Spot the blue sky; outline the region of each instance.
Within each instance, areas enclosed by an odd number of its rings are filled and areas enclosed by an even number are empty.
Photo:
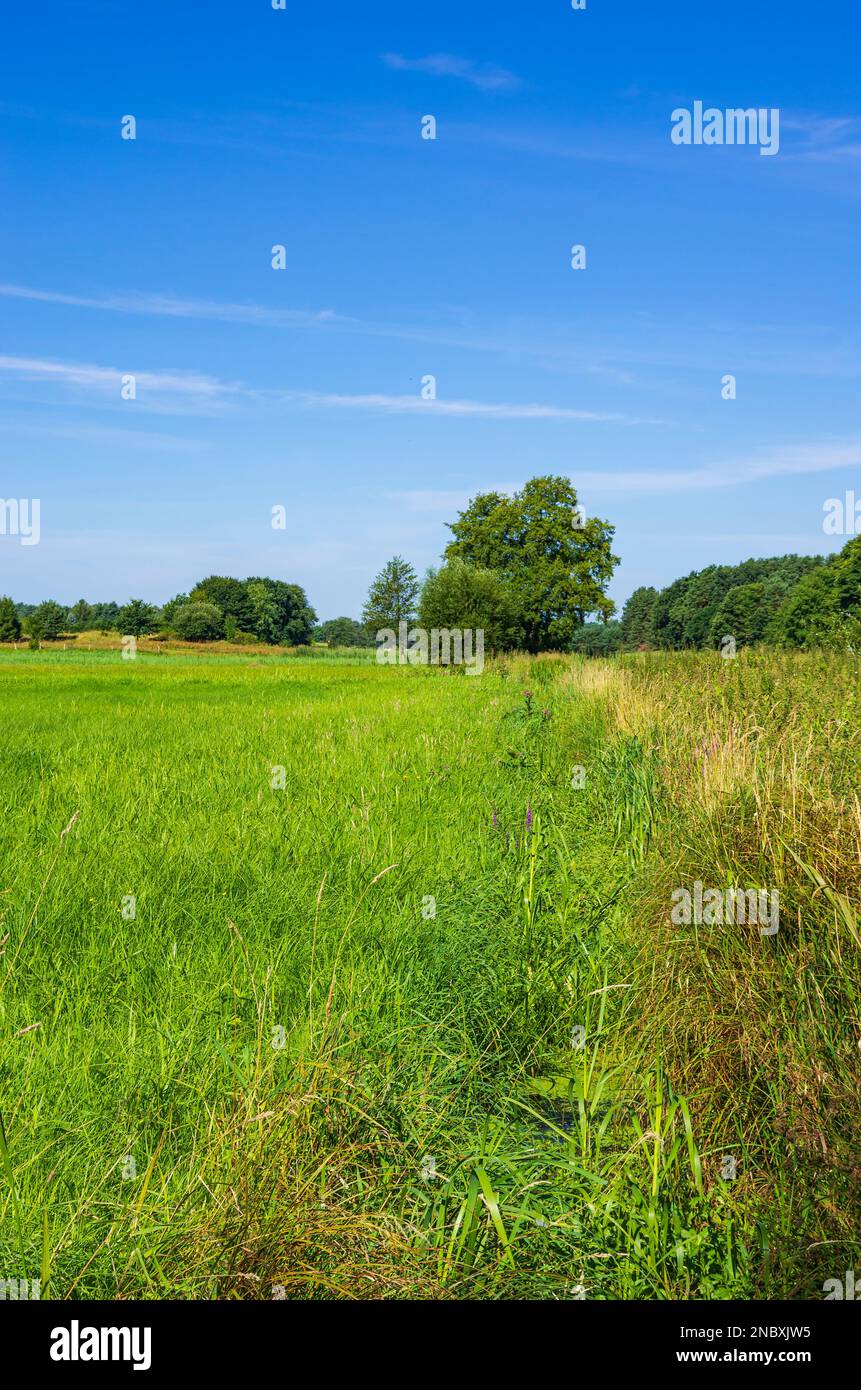
[[[303,584],[320,617],[358,613],[371,577],[397,551],[422,570],[439,558],[457,511],[478,490],[514,488],[539,471],[570,474],[588,511],[614,523],[620,565],[610,591],[620,604],[639,583],[663,584],[695,567],[790,551],[821,554],[846,542],[822,534],[823,502],[861,484],[859,230],[861,151],[857,8],[847,0],[817,7],[795,0],[694,4],[543,0],[540,4],[289,0],[284,12],[265,1],[128,4],[48,0],[9,19],[0,60],[0,496],[41,499],[41,542],[0,535],[0,589],[23,601],[170,597],[207,573],[266,573]],[[674,146],[670,113],[700,100],[707,106],[780,109],[780,152],[764,158],[755,146]],[[423,376],[437,377],[437,402],[420,402]],[[572,244],[586,245],[587,269],[570,269]],[[121,399],[121,375],[137,377],[137,400]],[[272,245],[286,246],[286,271],[271,269]],[[737,399],[722,400],[721,377],[736,375]],[[287,530],[272,531],[271,508],[287,508]],[[422,116],[436,117],[437,140],[421,139]],[[135,115],[137,140],[121,139],[123,116]]]

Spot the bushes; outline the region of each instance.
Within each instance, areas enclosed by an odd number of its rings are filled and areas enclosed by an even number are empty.
[[[212,641],[222,637],[224,629],[224,619],[220,609],[215,604],[205,601],[188,602],[177,610],[173,617],[173,626],[177,636],[186,641]]]

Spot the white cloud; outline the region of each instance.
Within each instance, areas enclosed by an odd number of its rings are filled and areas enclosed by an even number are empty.
[[[629,493],[657,495],[706,490],[756,482],[778,477],[796,476],[859,466],[861,462],[861,444],[857,441],[841,442],[828,441],[820,443],[772,446],[741,458],[720,460],[702,467],[688,470],[643,470],[608,473],[587,471],[576,474],[575,482],[580,486],[598,493]]]
[[[200,319],[276,327],[311,327],[342,320],[333,310],[308,311],[272,308],[255,304],[220,303],[206,300],[186,299],[167,293],[132,292],[94,296],[75,295],[0,282],[0,296],[115,312],[177,318]]]
[[[240,383],[228,383],[200,373],[169,370],[155,371],[136,370],[133,363],[120,368],[36,358],[0,356],[0,370],[24,380],[57,382],[65,386],[114,392],[118,399],[123,374],[134,374],[138,393],[186,397],[197,403],[218,405],[227,400],[246,400],[255,402],[258,407],[266,402],[304,405],[314,409],[355,409],[393,414],[418,413],[448,417],[506,420],[548,420],[590,422],[621,422],[631,424],[660,424],[658,420],[638,419],[617,413],[589,411],[560,406],[529,403],[486,402],[461,399],[427,401],[417,395],[349,394],[252,388]]]
[[[664,422],[652,419],[638,419],[618,413],[586,411],[567,407],[529,403],[484,402],[464,399],[438,399],[430,401],[417,396],[374,394],[303,393],[289,393],[293,398],[317,407],[374,410],[389,413],[419,413],[464,418],[487,418],[501,420],[563,420],[585,422],[618,422],[644,424],[659,424]]]
[[[820,162],[841,162],[845,160],[854,160],[861,156],[861,120],[857,117],[834,117],[815,114],[781,114],[781,129],[800,133],[805,143],[789,149],[788,158]]]
[[[138,369],[132,361],[121,368],[48,359],[0,355],[0,372],[24,381],[55,383],[62,386],[114,396],[118,405],[122,403],[121,390],[124,376],[133,376],[137,395],[133,405],[157,411],[182,409],[190,406],[197,410],[211,411],[243,393],[243,388],[194,371],[170,370],[150,371]]]
[[[132,291],[88,297],[0,282],[0,296],[127,314],[197,319],[282,330],[316,329],[504,355],[561,373],[574,373],[611,383],[614,387],[640,384],[653,392],[658,382],[643,380],[643,370],[689,373],[692,366],[722,372],[729,355],[737,371],[782,377],[791,374],[829,378],[857,378],[861,373],[856,334],[846,332],[836,341],[832,331],[818,324],[772,325],[758,323],[716,324],[697,322],[662,324],[641,316],[633,338],[630,323],[598,325],[592,333],[571,340],[570,325],[550,321],[515,318],[476,323],[470,314],[434,313],[430,322],[410,325],[363,320],[329,310],[307,312],[250,303],[241,305],[175,297],[168,293]]]
[[[479,64],[472,60],[449,54],[441,53],[414,59],[410,59],[395,53],[382,54],[382,60],[386,65],[395,70],[419,72],[433,76],[450,77],[462,80],[482,90],[509,90],[520,86],[520,79],[510,71],[492,64]]]
[[[643,496],[685,493],[743,485],[780,477],[805,475],[861,466],[861,441],[852,440],[768,447],[755,454],[735,459],[725,459],[696,469],[606,471],[578,470],[570,475],[579,492],[592,496],[628,494]],[[504,484],[477,484],[462,490],[416,490],[391,493],[391,499],[411,512],[422,514],[445,514],[462,509],[476,493],[493,491],[509,494],[522,486],[522,482]]]

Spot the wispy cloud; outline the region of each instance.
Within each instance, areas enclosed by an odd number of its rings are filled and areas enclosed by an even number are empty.
[[[239,392],[242,388],[222,382],[212,377],[192,371],[136,371],[130,366],[120,368],[36,358],[0,355],[0,372],[6,372],[27,380],[53,380],[65,385],[88,388],[119,390],[124,375],[134,375],[137,387],[161,393],[174,393],[214,399]]]
[[[460,79],[482,90],[510,90],[521,85],[518,77],[510,71],[492,64],[480,64],[472,60],[454,55],[441,53],[413,59],[395,53],[382,54],[382,60],[386,65],[395,70],[420,72],[428,75]]]
[[[4,375],[21,382],[39,383],[59,388],[67,393],[82,394],[89,399],[96,399],[99,405],[171,415],[220,415],[248,392],[240,384],[224,382],[200,372],[168,369],[154,371],[137,368],[133,361],[120,367],[0,354],[0,378]],[[124,377],[134,377],[135,396],[132,402],[122,396]]]
[[[518,318],[478,321],[470,313],[436,312],[425,322],[405,324],[368,321],[326,309],[310,311],[184,298],[157,291],[131,291],[93,295],[81,295],[0,282],[0,295],[24,300],[126,314],[217,321],[277,330],[320,330],[508,356],[558,373],[592,377],[616,386],[646,385],[653,390],[656,371],[688,372],[695,363],[699,369],[723,370],[728,359],[746,373],[854,378],[861,374],[857,335],[844,330],[840,338],[818,324],[768,325],[753,323],[714,324],[698,321],[663,323],[640,316],[640,337],[632,336],[630,324],[599,323],[572,342],[568,323]],[[644,383],[641,369],[652,372],[652,379]]]
[[[289,394],[295,399],[301,400],[312,406],[380,411],[386,413],[421,413],[451,417],[505,420],[558,420],[588,422],[619,422],[631,424],[664,424],[658,419],[632,417],[619,413],[589,411],[561,406],[527,403],[486,402],[464,399],[438,399],[429,401],[417,396],[375,394],[331,394],[303,392]]]
[[[798,136],[799,141],[791,146],[787,152],[788,157],[796,160],[831,163],[842,162],[861,158],[861,117],[837,117],[817,115],[781,113],[781,128]]]
[[[167,293],[149,292],[133,292],[95,296],[76,295],[0,282],[0,295],[25,300],[124,313],[175,318],[201,319],[277,327],[306,327],[341,321],[341,317],[329,309],[310,311],[273,308],[256,304],[236,304],[184,298]]]
[[[590,471],[577,474],[576,481],[584,487],[599,493],[651,495],[673,494],[723,488],[781,477],[806,475],[861,465],[861,440],[770,446],[750,455],[716,461],[703,467],[686,470],[645,470],[605,473]]]
[[[422,414],[432,416],[501,420],[562,421],[588,423],[661,424],[661,420],[633,417],[613,412],[593,411],[549,404],[492,402],[463,399],[423,400],[419,395],[355,394],[257,388],[238,382],[226,382],[197,372],[135,370],[133,365],[122,368],[27,357],[0,356],[0,371],[22,380],[55,382],[68,387],[115,393],[119,401],[122,375],[134,375],[139,403],[142,395],[184,397],[199,405],[217,406],[227,402],[250,401],[257,406],[285,404],[324,410],[360,410],[385,414]]]
[[[588,496],[619,495],[673,495],[754,483],[780,477],[805,475],[861,466],[861,440],[850,440],[767,447],[752,455],[718,461],[700,468],[611,471],[579,470],[570,476],[576,487]],[[479,491],[513,492],[521,483],[475,485],[468,490],[442,489],[407,490],[390,494],[391,498],[413,513],[444,515],[461,508]]]

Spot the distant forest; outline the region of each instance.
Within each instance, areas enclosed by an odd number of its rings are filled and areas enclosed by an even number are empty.
[[[573,637],[572,650],[596,656],[626,650],[719,648],[728,637],[739,647],[759,643],[804,649],[817,647],[858,648],[861,643],[861,538],[854,538],[838,553],[828,558],[791,555],[766,559],[751,559],[734,566],[713,565],[676,580],[665,588],[640,587],[631,594],[619,620],[585,623]]]

